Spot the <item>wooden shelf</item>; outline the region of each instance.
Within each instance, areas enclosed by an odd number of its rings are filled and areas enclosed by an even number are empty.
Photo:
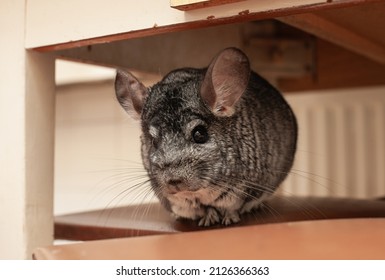
[[[385,40],[382,33],[385,26],[385,1],[353,1],[290,1],[283,6],[276,6],[278,1],[271,2],[259,1],[230,1],[207,1],[220,6],[199,9],[199,11],[170,11],[166,1],[157,7],[164,10],[165,23],[150,27],[134,23],[127,29],[111,34],[87,33],[88,23],[82,24],[83,37],[79,37],[80,34],[72,34],[72,39],[66,42],[51,42],[47,45],[34,45],[34,49],[43,52],[52,52],[58,57],[83,62],[126,68],[131,70],[163,75],[174,69],[187,66],[192,67],[205,67],[212,57],[221,49],[232,46],[243,49],[252,59],[252,67],[275,84],[283,91],[287,92],[309,90],[368,86],[385,84]],[[271,73],[261,65],[260,57],[255,55],[255,46],[250,46],[250,41],[265,37],[262,19],[274,19],[303,31],[299,37],[309,41],[313,40],[314,51],[312,62],[302,68],[309,68],[299,77]],[[277,34],[273,30],[271,39],[278,40],[294,39],[290,35],[284,32]],[[109,28],[111,33],[119,26],[120,19],[115,19]],[[37,40],[32,44],[45,44],[46,37],[41,41]],[[49,31],[46,27],[38,31],[44,33]],[[247,13],[238,12],[247,7]],[[37,17],[31,10],[31,18]],[[67,27],[66,32],[72,32],[71,28]],[[274,61],[270,61],[269,65],[274,66]],[[152,5],[148,12],[152,13]],[[224,23],[234,22],[229,25]],[[213,18],[210,14],[216,14]],[[74,23],[68,22],[68,26]],[[51,36],[46,36],[52,40]]]
[[[284,260],[383,260],[385,256],[385,218],[375,219],[341,219],[329,221],[308,221],[294,223],[290,222],[221,229],[209,231],[150,236],[138,238],[123,238],[79,243],[66,245],[37,248],[34,252],[35,259],[68,259],[73,260],[82,259],[149,260]]]
[[[99,1],[85,0],[80,2],[75,0],[67,1],[53,1],[36,0],[28,2],[27,17],[26,48],[42,51],[51,51],[123,40],[177,31],[231,23],[300,15],[310,13],[317,13],[321,11],[329,11],[329,14],[339,13],[341,8],[357,8],[353,13],[359,12],[362,6],[368,7],[364,14],[371,13],[371,5],[376,5],[374,9],[380,14],[384,9],[383,1],[369,0],[347,0],[343,1],[313,0],[302,0],[280,1],[261,0],[257,1],[248,0],[185,12],[170,8],[169,0],[163,0],[137,3],[133,5],[123,0],[115,1],[113,6],[107,1]],[[383,22],[382,17],[376,17],[376,20],[371,19],[372,26],[364,25],[369,29],[378,28]],[[353,16],[344,17],[351,22],[355,20]],[[45,16],[41,16],[41,6],[44,6]],[[333,19],[340,18],[328,16],[329,23]],[[350,25],[351,29],[356,25]],[[336,23],[339,27],[341,22]]]

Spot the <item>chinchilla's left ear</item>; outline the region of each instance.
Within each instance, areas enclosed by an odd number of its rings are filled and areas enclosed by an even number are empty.
[[[212,61],[208,68],[201,87],[201,95],[203,99],[215,115],[220,116],[231,116],[234,112],[235,105],[246,89],[249,81],[251,71],[249,61],[246,55],[241,50],[234,48],[228,48],[219,53]]]
[[[139,119],[140,117],[144,102],[148,95],[148,90],[135,76],[128,72],[122,70],[118,70],[115,81],[115,92],[118,100],[122,107],[135,119]]]

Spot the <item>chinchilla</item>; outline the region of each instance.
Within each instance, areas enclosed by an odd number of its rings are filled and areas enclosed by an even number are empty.
[[[131,116],[141,121],[141,149],[143,163],[150,179],[152,189],[164,207],[177,216],[198,221],[199,226],[209,226],[220,223],[224,225],[228,225],[239,222],[242,214],[258,208],[264,200],[273,194],[290,170],[295,154],[297,138],[297,126],[295,117],[291,109],[282,96],[274,87],[250,69],[249,60],[243,52],[235,48],[227,48],[220,52],[205,69],[185,68],[172,71],[152,87],[147,88],[135,77],[130,73],[118,69],[115,84],[115,89],[118,101]]]

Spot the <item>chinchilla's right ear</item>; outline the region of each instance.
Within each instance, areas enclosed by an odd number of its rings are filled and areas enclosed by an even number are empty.
[[[241,50],[234,48],[227,48],[220,52],[212,61],[208,68],[201,86],[201,96],[214,114],[218,116],[231,116],[234,112],[234,107],[246,89],[248,84],[251,70],[248,58]]]
[[[118,100],[122,107],[135,119],[140,119],[141,112],[146,98],[148,95],[148,91],[146,87],[134,76],[130,73],[122,70],[118,70],[115,81],[115,92]]]

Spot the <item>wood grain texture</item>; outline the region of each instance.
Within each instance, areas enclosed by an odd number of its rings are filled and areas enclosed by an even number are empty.
[[[303,14],[285,17],[280,19],[281,21],[296,27],[300,29],[315,35],[319,38],[329,41],[346,49],[357,53],[374,61],[385,64],[385,40],[383,35],[385,26],[385,17],[379,15],[385,14],[385,2],[357,6],[346,9],[339,9],[332,11],[322,11],[311,14]]]

